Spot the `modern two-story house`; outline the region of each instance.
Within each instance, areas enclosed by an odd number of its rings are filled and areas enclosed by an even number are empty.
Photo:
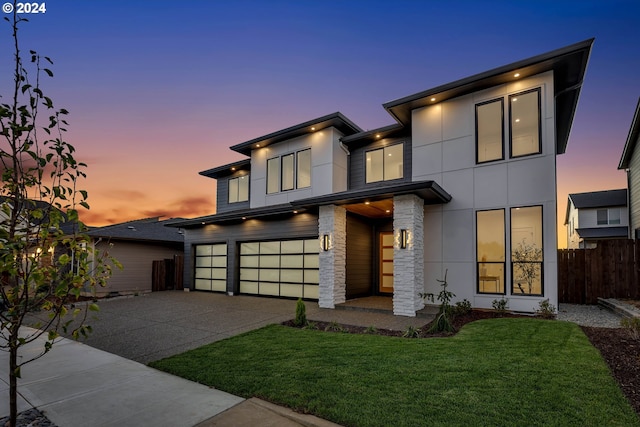
[[[506,298],[512,310],[533,311],[544,298],[557,306],[556,227],[556,155],[564,154],[592,44],[592,39],[392,101],[382,105],[397,123],[366,132],[340,113],[328,114],[230,147],[247,159],[201,172],[217,181],[217,214],[174,223],[185,231],[185,285],[197,290],[317,300],[321,307],[332,308],[350,298],[371,295],[389,295],[396,315],[413,316],[425,305],[420,293],[440,291],[439,280],[447,273],[449,287],[458,300],[467,299],[477,308],[491,308],[493,300]]]
[[[567,247],[571,249],[584,248],[590,249],[596,247],[599,240],[608,239],[627,239],[629,232],[629,222],[627,204],[627,189],[622,189],[569,194],[564,224],[567,228]]]

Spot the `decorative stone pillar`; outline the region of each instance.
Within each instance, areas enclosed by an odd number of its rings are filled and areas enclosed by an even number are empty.
[[[406,316],[415,317],[417,310],[424,308],[424,301],[418,294],[424,292],[424,201],[416,195],[401,195],[394,197],[394,221],[393,225],[394,233],[394,285],[393,306],[394,314]],[[406,248],[402,247],[402,229],[406,235]]]
[[[336,304],[344,303],[346,299],[346,210],[338,205],[319,206],[319,241],[320,245],[319,262],[319,308],[334,308]],[[324,235],[328,235],[328,247],[326,251],[323,247]]]

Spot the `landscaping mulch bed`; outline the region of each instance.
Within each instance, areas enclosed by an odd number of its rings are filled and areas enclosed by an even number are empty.
[[[621,329],[590,327],[583,326],[582,329],[587,336],[594,347],[598,349],[608,365],[614,378],[638,415],[640,415],[640,337],[633,337],[627,329]]]
[[[581,326],[582,329],[594,347],[598,349],[611,370],[612,375],[636,412],[640,417],[640,337],[633,337],[628,329],[591,327]],[[397,331],[338,324],[334,322],[312,322],[314,329],[347,333],[362,333],[401,337],[408,331]],[[456,331],[466,324],[478,320],[499,317],[495,312],[474,310],[466,314],[456,316],[453,322]],[[456,333],[427,333],[429,323],[420,328],[417,338],[441,337],[454,335]],[[529,317],[517,314],[505,313],[500,317]],[[282,323],[286,326],[296,327],[292,320]]]

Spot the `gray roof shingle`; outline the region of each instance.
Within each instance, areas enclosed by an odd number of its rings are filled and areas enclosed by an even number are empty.
[[[608,207],[619,206],[627,206],[627,189],[617,189],[615,190],[600,191],[581,193],[569,194],[569,197],[572,201],[575,207],[579,209],[588,208]]]
[[[92,228],[87,234],[93,237],[99,237],[115,239],[164,242],[184,242],[184,236],[175,228],[165,226],[175,221],[174,219],[160,221],[157,217],[142,219],[101,227]]]

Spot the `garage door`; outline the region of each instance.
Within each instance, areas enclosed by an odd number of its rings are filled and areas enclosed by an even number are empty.
[[[264,295],[313,299],[318,299],[319,269],[319,243],[317,239],[306,239],[304,240],[289,240],[261,242],[249,242],[240,244],[240,292],[245,294]]]
[[[202,290],[226,292],[227,288],[226,274],[227,274],[227,244],[209,244],[207,245],[199,245],[195,246],[195,290]]]

